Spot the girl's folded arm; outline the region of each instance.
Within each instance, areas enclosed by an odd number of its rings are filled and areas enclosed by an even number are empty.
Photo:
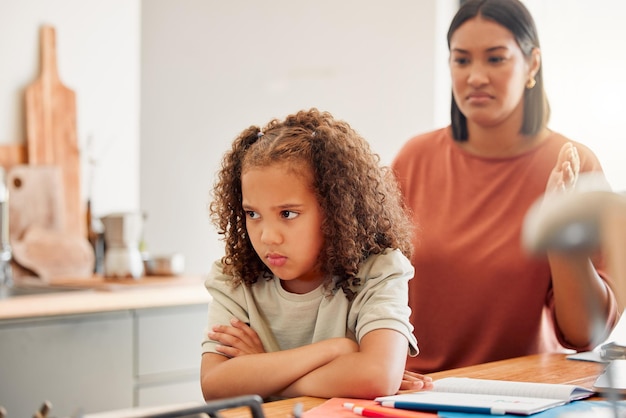
[[[372,399],[378,396],[383,396],[397,393],[402,381],[408,348],[407,338],[395,330],[387,329],[378,329],[370,332],[363,337],[358,351],[340,356],[300,378],[283,391],[282,395],[291,397],[300,396],[313,396],[326,398],[341,397]]]
[[[230,358],[220,354],[212,353],[203,353],[201,367],[201,386],[205,400],[217,399],[248,394],[257,394],[264,398],[269,396],[278,394],[285,388],[295,381],[341,356],[359,349],[357,344],[346,338],[335,338],[292,349],[268,353],[251,354]]]

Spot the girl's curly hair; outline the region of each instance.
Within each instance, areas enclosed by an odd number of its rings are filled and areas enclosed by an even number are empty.
[[[222,259],[225,273],[233,276],[235,286],[241,284],[252,285],[262,276],[271,277],[271,272],[254,250],[246,230],[246,215],[242,207],[241,177],[243,168],[269,166],[276,163],[287,163],[296,171],[309,169],[313,175],[313,188],[324,216],[322,227],[324,246],[319,256],[322,273],[330,283],[334,276],[334,291],[341,288],[350,300],[354,297],[351,287],[361,285],[356,277],[360,264],[371,255],[380,253],[389,248],[400,249],[407,257],[411,256],[413,227],[393,173],[389,168],[380,166],[380,157],[371,151],[369,144],[344,121],[335,120],[331,114],[314,108],[287,116],[284,121],[273,119],[262,130],[254,125],[245,130],[235,139],[231,150],[225,153],[213,192],[213,200],[209,207],[212,221],[226,244],[225,255]]]

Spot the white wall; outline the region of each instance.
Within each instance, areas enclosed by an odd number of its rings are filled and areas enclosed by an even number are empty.
[[[152,252],[182,251],[186,256],[189,271],[203,273],[224,251],[209,223],[207,207],[210,189],[222,155],[239,132],[253,124],[263,124],[275,117],[281,118],[300,109],[317,107],[347,121],[367,138],[387,164],[404,141],[417,132],[433,128],[436,112],[447,112],[449,102],[444,101],[442,110],[436,108],[436,48],[441,53],[441,37],[436,26],[438,9],[457,0],[396,0],[383,2],[374,0],[320,0],[311,3],[282,0],[221,2],[198,0],[152,0],[143,2],[142,19],[142,103],[141,204],[148,214],[146,240]]]
[[[91,155],[98,160],[92,191],[94,213],[100,214],[121,210],[139,209],[139,130],[140,0],[85,1],[81,0],[0,0],[0,55],[2,63],[0,69],[0,144],[25,143],[25,121],[23,98],[25,87],[35,80],[39,72],[39,32],[41,24],[52,24],[56,29],[57,58],[59,75],[63,84],[75,91],[77,99],[77,128],[84,164],[82,183],[83,197],[87,197],[87,137],[92,136]]]
[[[587,145],[597,154],[614,189],[626,192],[626,130],[623,124],[626,113],[626,89],[624,40],[626,36],[626,11],[621,0],[601,0],[595,1],[573,0],[524,0],[536,21],[542,45],[545,83],[552,110],[551,128]]]

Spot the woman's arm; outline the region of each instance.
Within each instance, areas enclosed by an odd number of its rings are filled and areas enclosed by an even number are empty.
[[[610,331],[610,327],[612,296],[607,285],[599,276],[589,258],[585,255],[550,253],[548,257],[552,275],[555,315],[558,326],[566,341],[574,347],[585,348],[592,347],[602,341]]]
[[[606,336],[608,323],[611,317],[612,293],[599,275],[586,252],[574,253],[550,252],[548,256],[552,277],[555,313],[558,326],[567,342],[576,347],[589,347],[598,343]],[[559,154],[556,165],[551,174],[546,189],[546,194],[569,189],[576,184],[580,169],[580,162],[577,149],[569,142],[563,146]]]

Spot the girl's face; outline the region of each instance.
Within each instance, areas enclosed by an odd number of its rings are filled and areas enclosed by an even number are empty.
[[[312,176],[310,172],[299,169],[296,173],[285,164],[276,164],[269,166],[244,169],[241,180],[242,184],[242,205],[246,215],[246,227],[248,235],[257,254],[275,275],[280,278],[284,288],[293,293],[306,293],[318,287],[324,280],[320,273],[318,260],[323,244],[323,236],[321,230],[323,214],[311,186]]]
[[[539,68],[539,53],[536,48],[530,64],[525,58],[514,36],[508,29],[493,21],[477,17],[464,22],[452,35],[450,41],[450,64],[453,96],[460,110],[468,120],[468,124],[476,124],[484,127],[495,126],[512,117],[518,117],[521,125],[523,115],[523,96],[526,84]]]

